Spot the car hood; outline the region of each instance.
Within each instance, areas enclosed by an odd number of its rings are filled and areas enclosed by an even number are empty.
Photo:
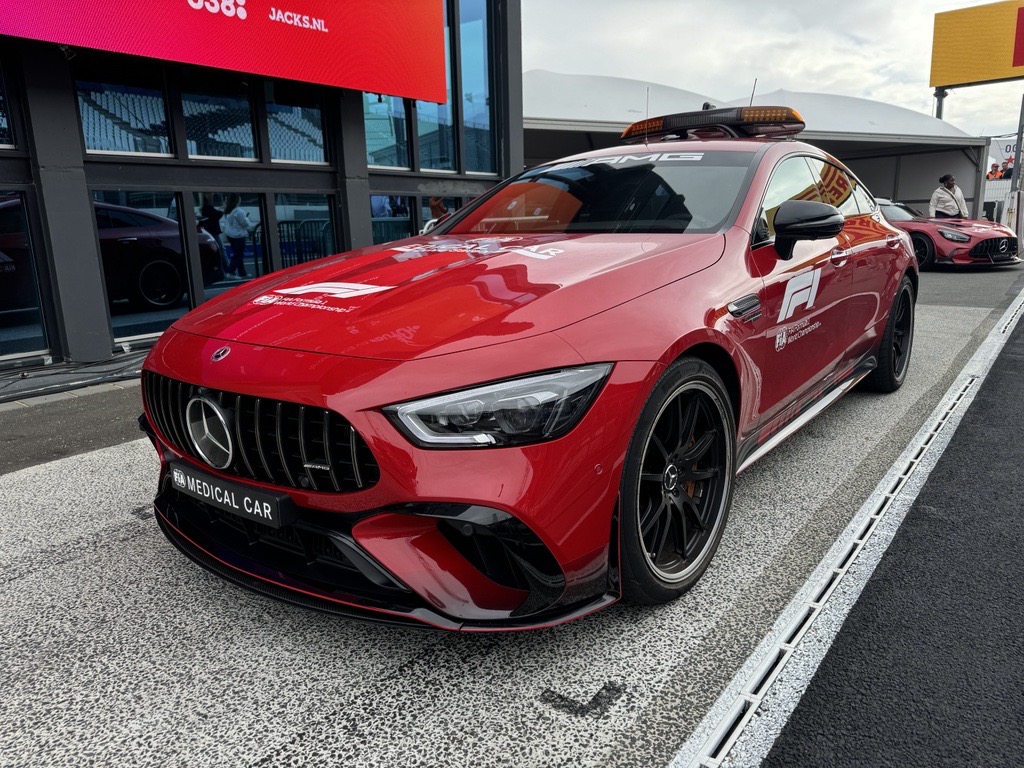
[[[721,257],[725,239],[721,234],[583,234],[513,237],[427,236],[364,249],[291,268],[248,283],[212,299],[174,324],[177,329],[212,338],[319,353],[400,360],[455,352],[545,333],[573,323],[710,266]]]
[[[934,225],[954,230],[964,231],[969,234],[986,235],[997,233],[1008,233],[1008,229],[1003,225],[994,222],[977,220],[940,218],[926,218],[918,220]]]

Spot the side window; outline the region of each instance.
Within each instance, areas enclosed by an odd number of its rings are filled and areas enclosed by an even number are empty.
[[[113,227],[106,209],[100,208],[94,208],[96,219],[98,229],[108,229]]]
[[[854,187],[851,179],[841,168],[816,158],[807,158],[819,186],[823,200],[839,209],[844,216],[855,216],[860,213],[857,202],[854,196]]]
[[[872,213],[877,209],[877,205],[874,199],[865,187],[861,184],[855,178],[851,177],[854,195],[861,213],[866,214]]]
[[[820,202],[821,197],[805,157],[790,157],[785,159],[775,168],[766,190],[759,219],[755,227],[754,245],[762,244],[774,238],[774,218],[779,206],[788,200],[806,200]]]

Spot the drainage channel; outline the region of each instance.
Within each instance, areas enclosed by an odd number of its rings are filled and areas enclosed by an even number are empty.
[[[741,668],[699,726],[671,761],[669,768],[719,768],[723,766],[758,765],[763,760],[791,714],[857,598],[892,539],[1012,331],[1024,311],[1024,291],[1005,312],[922,427],[781,616],[770,633]],[[803,642],[815,622],[820,625],[813,642]],[[735,749],[742,736],[746,747],[741,754]],[[863,552],[874,536],[869,553]],[[763,706],[771,696],[771,707]]]

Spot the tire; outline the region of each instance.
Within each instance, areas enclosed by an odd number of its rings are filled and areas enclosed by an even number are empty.
[[[676,599],[695,584],[708,567],[721,540],[731,502],[735,472],[735,422],[726,388],[712,366],[694,358],[681,358],[666,371],[655,386],[642,411],[628,448],[620,489],[621,525],[622,595],[628,601],[645,604],[663,603]]]
[[[913,342],[915,302],[913,285],[908,277],[904,275],[889,313],[884,333],[878,349],[878,366],[866,380],[870,389],[883,392],[894,392],[902,386],[908,372]]]
[[[184,296],[186,287],[180,270],[170,261],[159,256],[143,264],[139,271],[136,281],[136,292],[135,303],[138,308],[145,310],[156,310],[169,308],[179,303]]]
[[[926,235],[916,234],[912,236],[914,252],[918,262],[918,266],[920,270],[925,270],[930,268],[934,263],[934,244]]]

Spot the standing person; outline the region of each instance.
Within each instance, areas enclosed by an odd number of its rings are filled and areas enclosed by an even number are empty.
[[[1002,178],[1007,179],[1013,178],[1012,177],[1014,169],[1014,157],[1010,156],[1003,164],[1002,173]]]
[[[986,178],[989,180],[1001,179],[1003,174],[998,163],[992,163],[990,171],[987,173]]]
[[[229,266],[229,258],[225,248],[220,221],[224,214],[215,204],[211,193],[204,193],[200,214],[199,224],[214,238],[221,255],[222,269],[227,274]]]
[[[929,204],[929,217],[934,218],[966,218],[968,214],[967,207],[962,191],[956,184],[953,175],[946,174],[939,178],[940,185],[932,194]]]
[[[220,223],[223,232],[230,244],[232,253],[227,273],[236,273],[238,277],[247,278],[244,262],[244,250],[247,236],[255,229],[255,225],[250,221],[247,212],[239,207],[240,197],[235,193],[230,193],[226,200],[224,213]]]

